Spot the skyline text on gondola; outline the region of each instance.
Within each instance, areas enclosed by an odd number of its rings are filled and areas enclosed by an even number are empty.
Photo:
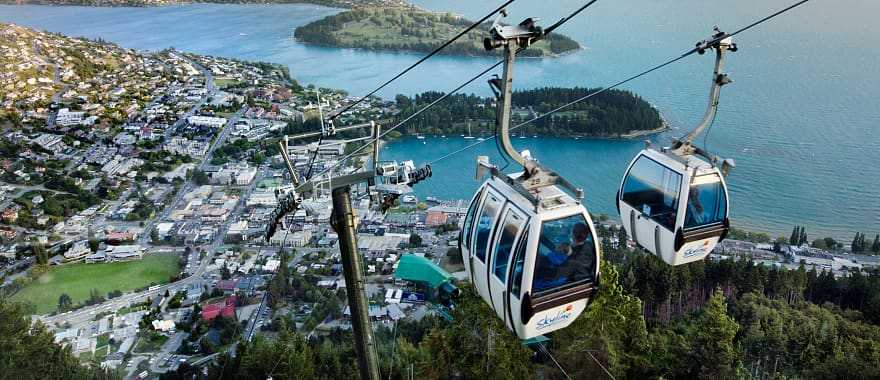
[[[547,328],[556,324],[560,322],[569,320],[571,317],[572,305],[568,305],[565,309],[558,312],[555,316],[551,317],[549,315],[538,321],[537,324],[536,329],[540,331],[541,330]]]

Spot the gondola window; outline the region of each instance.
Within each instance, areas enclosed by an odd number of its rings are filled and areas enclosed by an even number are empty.
[[[476,243],[475,252],[475,256],[480,260],[485,262],[486,251],[490,239],[493,226],[501,205],[501,200],[495,195],[490,192],[487,196],[485,203],[477,223],[475,234]]]
[[[593,238],[584,216],[579,214],[543,223],[532,285],[532,290],[536,295],[591,279],[595,270],[595,256]]]
[[[522,237],[519,242],[515,256],[513,260],[513,271],[511,287],[511,294],[517,298],[519,298],[520,294],[524,265],[526,246],[527,248],[527,238],[529,233],[528,229],[522,233]]]
[[[670,230],[674,228],[678,207],[678,196],[681,186],[682,175],[645,156],[641,156],[633,165],[625,181],[622,197],[623,201],[642,213]]]
[[[469,242],[471,238],[471,234],[473,225],[473,218],[474,220],[476,210],[479,204],[480,198],[483,195],[479,192],[474,198],[471,205],[468,210],[465,220],[465,223],[462,230],[462,242]]]
[[[505,282],[508,270],[508,263],[511,252],[514,248],[515,240],[522,223],[522,219],[513,212],[508,211],[505,218],[499,242],[495,247],[495,251],[493,257],[493,271],[495,276],[503,283]]]
[[[726,214],[726,195],[720,177],[714,174],[695,177],[690,187],[688,201],[687,211],[685,221],[685,228],[694,228],[723,222]]]

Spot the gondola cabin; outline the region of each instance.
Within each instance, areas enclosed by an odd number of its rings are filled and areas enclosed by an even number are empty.
[[[698,155],[677,155],[673,153],[647,148],[639,153],[629,165],[618,192],[617,204],[623,226],[632,240],[670,265],[681,265],[705,258],[727,234],[729,229],[727,188],[721,171]]]
[[[483,184],[472,200],[462,229],[459,242],[464,264],[476,291],[504,322],[521,340],[530,339],[568,326],[582,313],[598,285],[600,253],[592,220],[582,204],[555,186],[543,187],[533,191],[530,200],[501,178],[494,176]]]

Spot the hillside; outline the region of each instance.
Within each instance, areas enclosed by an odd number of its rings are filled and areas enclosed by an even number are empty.
[[[313,4],[339,8],[350,8],[362,6],[402,6],[407,5],[401,0],[191,0],[80,0],[0,0],[0,4],[7,4],[62,5],[91,6],[128,6],[137,7],[171,5],[195,3],[241,4],[294,4],[298,3]]]
[[[95,41],[39,31],[11,24],[0,23],[0,67],[4,67],[0,75],[0,100],[3,106],[0,110],[0,121],[14,114],[20,116],[34,116],[44,114],[53,101],[69,100],[72,108],[87,108],[93,114],[121,120],[130,106],[149,101],[154,90],[162,85],[162,80],[173,77],[156,58],[139,54],[135,51],[102,41]]]
[[[380,8],[373,7],[364,7],[336,14],[300,27],[295,30],[295,37],[298,41],[328,46],[377,50],[404,50],[426,52],[431,51],[461,30],[472,24],[470,20],[448,13],[435,13],[412,7]],[[520,56],[535,57],[544,57],[555,56],[579,49],[580,45],[572,39],[559,34],[550,34],[546,40],[538,43],[521,53]],[[481,41],[487,36],[489,24],[485,26],[469,33],[460,40],[443,50],[442,54],[461,55],[500,55],[500,51],[486,52]]]
[[[572,136],[595,137],[625,137],[633,133],[657,131],[665,126],[659,112],[639,96],[627,91],[610,90],[568,108],[549,117],[539,120],[511,133],[517,135]],[[494,133],[495,117],[494,99],[469,95],[457,94],[429,109],[418,118],[420,127],[416,132],[430,134],[464,134],[469,132],[475,136],[488,136]],[[586,88],[542,88],[514,92],[513,99],[512,125],[516,125],[597,90]],[[401,111],[397,118],[402,120],[444,94],[439,92],[427,92],[411,98],[401,95],[396,96],[397,106]]]

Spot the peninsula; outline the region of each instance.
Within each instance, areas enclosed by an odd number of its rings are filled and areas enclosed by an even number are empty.
[[[622,90],[609,90],[572,105],[564,110],[526,125],[512,132],[518,136],[532,135],[565,137],[628,138],[660,132],[666,129],[666,125],[657,109],[636,94]],[[464,134],[487,137],[494,134],[496,109],[494,98],[460,94],[455,94],[421,114],[418,123],[412,123],[413,127],[404,132],[408,134],[453,135]],[[600,88],[568,88],[548,87],[526,90],[515,91],[512,98],[513,108],[511,125],[518,125],[598,90]],[[395,116],[397,120],[402,120],[444,95],[440,92],[426,92],[412,97],[398,95],[395,100],[400,112]]]
[[[360,7],[333,15],[295,29],[295,37],[298,41],[326,46],[361,49],[430,52],[461,30],[471,25],[474,22],[450,13],[428,11],[412,6],[408,7]],[[580,49],[580,44],[562,34],[549,34],[546,39],[521,52],[519,56],[532,57],[552,57]],[[487,52],[481,43],[488,33],[489,23],[476,29],[443,50],[441,54],[484,56],[501,54],[497,51]]]

